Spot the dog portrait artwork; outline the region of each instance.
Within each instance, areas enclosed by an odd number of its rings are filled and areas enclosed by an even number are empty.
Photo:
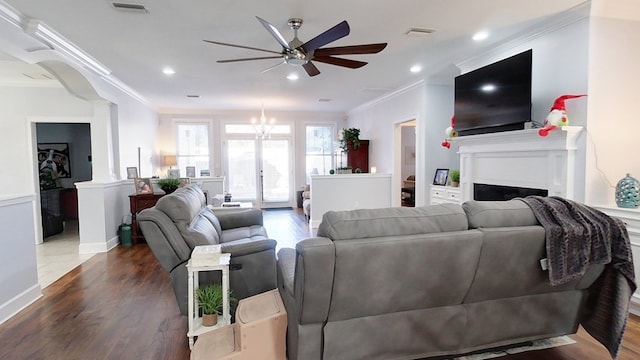
[[[69,154],[69,148],[68,143],[48,143],[46,144],[38,144],[38,165],[40,176],[40,184],[42,189],[51,188],[60,186],[58,179],[61,178],[70,178],[71,176]]]

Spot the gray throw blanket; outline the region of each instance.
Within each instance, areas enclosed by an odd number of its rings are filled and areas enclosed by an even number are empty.
[[[605,264],[605,270],[589,289],[589,297],[587,302],[588,312],[581,322],[582,326],[597,340],[607,348],[614,359],[617,355],[625,329],[628,315],[629,301],[636,287],[630,242],[626,227],[621,220],[611,217],[591,207],[558,197],[549,197],[529,196],[521,200],[531,207],[537,219],[545,229],[549,276],[552,285],[559,285],[582,276],[590,265]]]

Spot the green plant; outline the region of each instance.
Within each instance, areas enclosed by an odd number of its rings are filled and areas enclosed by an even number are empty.
[[[199,305],[202,309],[203,313],[208,315],[213,314],[221,314],[223,309],[223,305],[222,284],[212,284],[201,287],[196,290],[196,295],[197,301]]]
[[[454,170],[450,170],[449,175],[451,182],[459,182],[460,180],[460,171],[456,169],[452,169]]]
[[[174,191],[178,188],[180,184],[180,180],[175,178],[164,178],[157,181],[158,186],[166,193],[170,193]]]
[[[340,144],[341,149],[345,152],[349,151],[348,144],[350,141],[354,150],[360,148],[360,141],[359,137],[360,133],[360,129],[354,128],[349,128],[347,129],[342,129],[342,138]]]

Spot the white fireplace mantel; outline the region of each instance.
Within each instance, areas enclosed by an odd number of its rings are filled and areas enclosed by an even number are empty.
[[[531,129],[458,137],[451,140],[452,145],[457,145],[460,156],[460,162],[462,201],[473,200],[473,183],[521,187],[547,190],[550,196],[559,196],[571,199],[574,198],[575,180],[575,153],[577,149],[577,141],[583,128],[576,126],[566,126],[550,132],[548,136],[543,137],[538,134],[538,129]]]

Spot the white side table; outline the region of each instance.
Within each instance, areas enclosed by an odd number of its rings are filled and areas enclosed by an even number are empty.
[[[188,274],[188,331],[187,335],[189,339],[189,344],[190,350],[193,346],[195,337],[207,332],[230,324],[231,320],[230,314],[229,293],[229,265],[231,254],[227,253],[220,254],[219,262],[208,266],[192,266],[192,262],[190,259],[187,264]],[[223,315],[219,316],[217,325],[204,327],[202,324],[202,318],[199,314],[199,308],[195,294],[196,289],[199,287],[199,271],[222,271]]]

